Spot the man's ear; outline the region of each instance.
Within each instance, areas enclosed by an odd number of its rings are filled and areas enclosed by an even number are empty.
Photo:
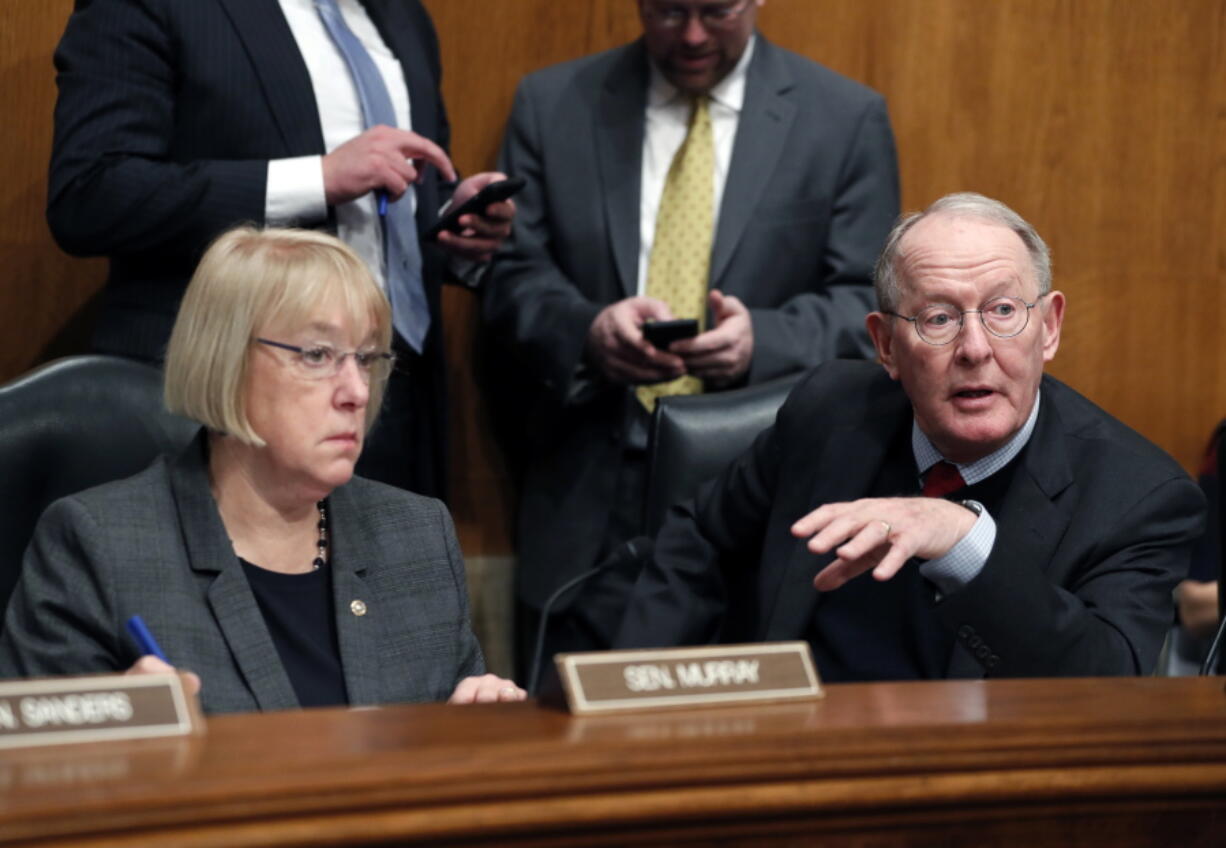
[[[866,327],[877,353],[878,359],[885,368],[891,378],[897,380],[898,374],[893,354],[893,327],[890,317],[880,312],[875,311],[868,314],[866,318]]]
[[[1044,362],[1051,361],[1055,355],[1059,345],[1066,301],[1065,297],[1061,291],[1052,291],[1045,299],[1046,303],[1040,305],[1043,334],[1043,354]]]

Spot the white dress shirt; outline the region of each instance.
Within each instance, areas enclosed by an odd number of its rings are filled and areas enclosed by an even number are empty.
[[[645,294],[649,259],[654,239],[658,212],[666,179],[673,159],[686,137],[691,110],[688,98],[675,87],[651,63],[642,158],[640,205],[640,243],[637,291],[639,295]],[[710,110],[715,157],[713,226],[717,231],[720,206],[744,100],[747,71],[754,49],[756,36],[750,39],[742,56],[732,71],[710,91]]]

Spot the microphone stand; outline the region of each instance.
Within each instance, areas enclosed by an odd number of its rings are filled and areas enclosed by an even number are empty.
[[[623,544],[619,550],[598,565],[564,583],[548,597],[542,607],[531,659],[531,670],[527,690],[530,695],[536,695],[547,626],[552,607],[562,595],[593,577],[627,562],[635,562],[652,551],[652,541],[644,537],[638,537]]]
[[[1221,620],[1199,672],[1199,676],[1208,676],[1215,673],[1217,659],[1221,648],[1224,635],[1226,632],[1226,615],[1222,615]]]

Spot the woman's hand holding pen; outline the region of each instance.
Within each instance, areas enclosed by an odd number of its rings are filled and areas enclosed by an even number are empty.
[[[143,655],[124,673],[129,674],[148,674],[179,673],[183,678],[189,694],[198,694],[201,688],[201,682],[199,676],[189,671],[180,672],[169,663],[157,640],[140,615],[133,615],[126,621],[126,628]]]
[[[166,662],[153,655],[143,655],[124,673],[129,675],[140,674],[152,674],[179,673],[184,680],[185,688],[189,694],[199,694],[201,683],[199,676],[189,671],[180,671]]]

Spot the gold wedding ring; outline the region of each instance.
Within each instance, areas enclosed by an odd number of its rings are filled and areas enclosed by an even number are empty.
[[[884,538],[888,539],[892,530],[892,525],[888,522],[884,520],[879,519],[878,522],[883,526],[884,530]]]

